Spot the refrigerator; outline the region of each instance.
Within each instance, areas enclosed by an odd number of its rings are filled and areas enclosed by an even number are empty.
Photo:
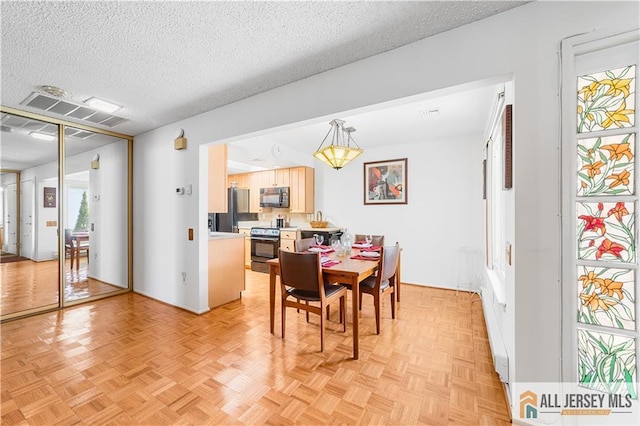
[[[238,232],[238,221],[258,221],[258,214],[249,212],[250,206],[249,189],[237,188],[228,188],[228,208],[227,213],[209,213],[209,229],[213,232]]]

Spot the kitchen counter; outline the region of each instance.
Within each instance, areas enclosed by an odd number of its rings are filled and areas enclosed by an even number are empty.
[[[310,226],[306,227],[304,227],[298,228],[302,231],[306,231],[325,232],[333,232],[342,231],[342,228],[335,227],[317,228],[313,228]]]
[[[208,297],[209,307],[213,308],[238,299],[241,297],[241,292],[245,290],[245,235],[237,233],[213,232],[210,236],[208,243],[209,247],[208,252]]]
[[[209,240],[217,240],[235,238],[243,238],[246,236],[240,233],[220,232],[210,232],[209,235]]]

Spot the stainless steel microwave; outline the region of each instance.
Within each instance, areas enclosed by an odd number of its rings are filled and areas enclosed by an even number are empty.
[[[270,187],[266,188],[260,188],[260,207],[288,208],[289,208],[289,187]]]

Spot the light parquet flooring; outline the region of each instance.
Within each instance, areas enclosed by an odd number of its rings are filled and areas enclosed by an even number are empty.
[[[0,313],[7,315],[58,303],[59,295],[58,260],[38,262],[27,260],[13,263],[1,263],[0,268],[0,282],[1,286]],[[70,260],[66,260],[65,273],[65,296],[67,301],[71,301],[109,293],[120,290],[121,288],[89,278],[87,274],[87,263],[86,258],[82,256],[79,269],[70,269]]]
[[[509,424],[509,417],[501,385],[493,368],[480,302],[466,293],[404,285],[395,321],[391,319],[389,301],[383,300],[380,336],[376,335],[372,299],[365,294],[360,319],[360,360],[352,360],[351,326],[342,334],[335,309],[327,326],[324,354],[319,351],[318,317],[312,315],[310,323],[292,308],[287,313],[287,339],[269,333],[268,275],[247,271],[247,288],[241,299],[199,316],[133,293],[117,296],[63,310],[2,324],[1,381],[2,425],[70,425],[251,424],[290,425],[294,424],[491,425]]]

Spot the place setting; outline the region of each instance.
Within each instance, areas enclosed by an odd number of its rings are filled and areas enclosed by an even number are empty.
[[[364,240],[355,242],[351,247],[360,249],[360,251],[357,255],[351,256],[351,259],[364,260],[372,260],[376,261],[379,259],[381,246],[374,246],[372,243],[372,235],[366,235]]]
[[[314,237],[315,243],[308,250],[309,252],[324,253],[330,253],[335,251],[333,247],[325,245],[323,245],[324,239],[325,238],[321,235],[315,234]]]

